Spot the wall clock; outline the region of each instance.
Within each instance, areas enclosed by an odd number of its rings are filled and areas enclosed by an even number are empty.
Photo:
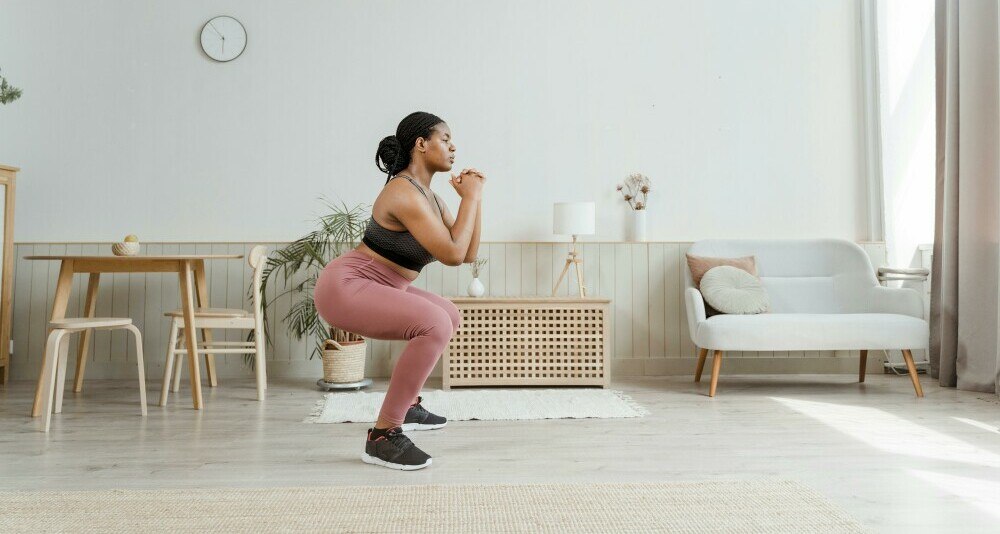
[[[221,62],[228,62],[240,56],[245,48],[247,41],[246,29],[237,19],[227,16],[218,16],[208,21],[203,27],[200,38],[202,48],[207,55],[214,60]]]

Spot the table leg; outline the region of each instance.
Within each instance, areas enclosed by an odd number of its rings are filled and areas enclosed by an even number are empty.
[[[197,347],[197,339],[195,327],[194,312],[193,269],[190,261],[181,261],[179,274],[185,333],[184,339],[187,351],[193,403],[193,407],[200,410],[202,406],[202,396]]]
[[[207,286],[204,262],[203,260],[198,260],[194,262],[195,284],[198,306],[206,308],[209,307]],[[209,383],[211,387],[217,387],[217,380],[214,354],[206,353],[205,355],[207,372],[209,377]],[[211,329],[202,329],[202,340],[211,345],[212,339]]]
[[[61,264],[50,320],[64,319],[72,286],[74,270],[73,260],[64,259]],[[41,415],[43,393],[46,388],[45,380],[49,372],[48,366],[55,363],[43,358],[31,413],[34,418]]]
[[[78,392],[82,391],[83,381],[92,329],[85,329],[79,336],[74,383],[74,392]],[[100,277],[100,273],[91,273],[89,278],[84,315],[86,317],[94,317],[96,310],[96,300]]]

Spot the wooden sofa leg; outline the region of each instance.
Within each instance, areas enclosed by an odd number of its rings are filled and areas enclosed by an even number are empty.
[[[711,380],[709,394],[710,397],[714,397],[716,392],[719,374],[721,367],[723,351],[719,350],[714,351],[713,367]]]
[[[708,349],[704,348],[699,349],[699,353],[695,375],[694,381],[699,384],[701,378],[708,352]]]
[[[865,383],[866,372],[867,356],[868,350],[861,350],[860,353],[859,379],[859,383]]]
[[[911,351],[908,349],[903,349],[902,352],[908,371],[910,377],[914,387],[917,397],[924,397],[921,385],[919,381],[917,371],[913,359]]]

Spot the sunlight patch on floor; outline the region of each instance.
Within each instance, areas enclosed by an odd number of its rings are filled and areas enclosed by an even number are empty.
[[[950,493],[1000,519],[1000,482],[995,480],[991,481],[973,478],[912,469],[908,470],[911,474],[936,486]]]
[[[977,421],[965,418],[957,417],[953,417],[953,419],[987,431],[995,433],[1000,434],[1000,427]]]
[[[845,405],[775,397],[770,398],[796,411],[813,418],[875,448],[891,453],[991,467],[1000,467],[1000,456],[992,452],[876,408]]]

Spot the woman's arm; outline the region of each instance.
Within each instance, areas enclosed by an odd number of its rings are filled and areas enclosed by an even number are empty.
[[[477,202],[476,209],[476,216],[474,228],[468,251],[464,260],[464,263],[472,263],[477,257],[480,240],[482,209],[482,203],[481,199]]]
[[[475,224],[468,251],[464,259],[464,263],[472,263],[477,257],[480,242],[482,209],[482,204],[481,200],[476,205],[476,215]],[[446,204],[435,194],[436,200],[442,212],[442,218],[449,229],[454,225],[455,219]]]
[[[442,219],[435,211],[422,193],[408,184],[402,187],[391,184],[384,193],[389,195],[391,215],[414,236],[419,243],[438,260],[447,265],[454,266],[460,265],[468,252],[476,224],[476,217],[481,191],[481,180],[467,180],[463,182],[452,182],[462,198],[457,215],[450,227],[441,223]]]

